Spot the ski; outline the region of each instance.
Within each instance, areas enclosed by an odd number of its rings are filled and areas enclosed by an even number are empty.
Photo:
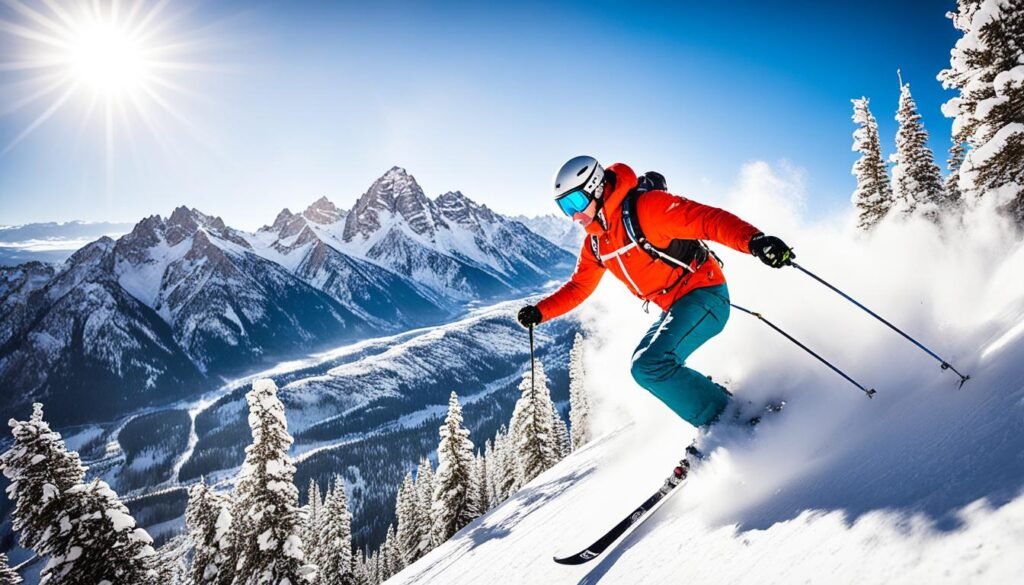
[[[689,462],[684,459],[674,470],[672,475],[668,477],[658,490],[610,530],[587,548],[573,555],[562,558],[555,557],[554,561],[559,564],[570,565],[579,565],[594,559],[606,550],[632,527],[645,519],[658,503],[677,490],[680,485],[685,482],[689,469]]]
[[[660,502],[673,493],[685,482],[691,469],[690,459],[697,463],[704,461],[707,456],[693,444],[686,448],[686,456],[658,490],[616,525],[587,548],[573,555],[561,558],[555,557],[554,562],[565,565],[578,565],[583,564],[599,556],[620,538],[632,527],[642,522]],[[764,416],[781,412],[787,403],[783,400],[776,400],[764,405],[757,414],[746,419],[742,426],[752,430],[762,422]],[[742,420],[738,410],[732,417],[734,421]]]

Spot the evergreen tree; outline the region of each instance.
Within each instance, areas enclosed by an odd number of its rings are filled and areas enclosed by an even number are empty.
[[[22,547],[33,550],[41,556],[49,556],[48,538],[60,529],[54,521],[62,508],[62,494],[71,487],[83,482],[85,471],[77,453],[67,451],[59,433],[53,432],[43,417],[43,406],[36,402],[30,421],[9,421],[15,443],[0,458],[0,467],[11,484],[7,489],[8,498],[15,504],[12,514],[12,529],[19,533]]]
[[[445,541],[480,514],[475,505],[477,500],[472,479],[473,458],[473,445],[469,438],[470,431],[463,426],[462,412],[456,393],[452,392],[450,397],[448,413],[444,424],[440,428],[440,442],[438,448],[438,466],[434,481],[434,501],[432,512],[433,540],[436,545]]]
[[[383,582],[383,574],[381,564],[381,550],[384,548],[382,544],[382,549],[374,552],[371,556],[370,561],[370,572],[371,582],[377,585]]]
[[[398,527],[396,535],[398,552],[405,566],[419,558],[421,539],[421,524],[418,495],[411,473],[407,473],[397,493],[396,500],[396,515]]]
[[[485,467],[486,479],[486,490],[485,494],[487,503],[486,509],[492,509],[499,503],[496,490],[494,466],[497,462],[498,458],[494,446],[500,434],[500,429],[493,440],[489,439],[485,442],[484,457],[487,463]]]
[[[351,514],[348,508],[344,479],[338,474],[334,479],[332,486],[329,490],[319,515],[321,526],[316,540],[318,544],[315,561],[318,566],[318,582],[327,585],[349,585],[355,581],[353,569]]]
[[[16,585],[22,582],[22,578],[17,573],[17,572],[10,568],[8,558],[6,554],[0,553],[0,585]]]
[[[940,170],[934,161],[934,156],[927,144],[928,136],[922,122],[908,84],[901,84],[901,94],[896,119],[899,123],[896,140],[896,152],[893,156],[893,190],[897,208],[904,213],[911,213],[918,210],[935,220],[950,208],[943,188]]]
[[[427,458],[423,458],[418,468],[415,483],[417,495],[417,518],[419,538],[419,547],[417,558],[421,557],[433,549],[432,524],[432,514],[434,491],[434,473],[430,462]]]
[[[229,585],[234,577],[230,561],[230,536],[229,531],[231,523],[230,502],[227,496],[216,493],[207,486],[204,479],[200,478],[199,482],[190,488],[186,514],[187,533],[193,553],[188,582],[193,585]]]
[[[886,164],[882,152],[877,122],[869,108],[869,98],[853,99],[853,121],[859,126],[853,135],[853,150],[860,153],[861,157],[853,164],[852,173],[856,178],[857,186],[851,198],[858,211],[858,229],[868,230],[878,223],[889,211],[893,204],[893,195]]]
[[[85,471],[77,454],[68,451],[60,435],[52,431],[43,417],[42,405],[34,404],[32,417],[27,421],[10,420],[14,441],[10,449],[0,457],[0,466],[11,483],[6,490],[13,503],[12,524],[14,529],[21,532],[21,543],[49,560],[41,571],[41,582],[50,585],[91,585],[105,580],[115,583],[156,583],[161,573],[151,539],[145,530],[136,527],[134,520],[115,493],[101,480],[83,483]]]
[[[493,488],[496,499],[495,505],[504,501],[520,487],[519,479],[518,458],[515,449],[515,444],[506,429],[502,427],[496,436],[494,449],[495,455],[494,462],[491,466]]]
[[[473,457],[471,468],[471,475],[472,487],[471,492],[473,496],[473,501],[472,506],[476,513],[474,519],[484,514],[487,510],[487,503],[486,494],[482,490],[485,486],[486,482],[482,481],[481,474],[483,467],[483,456],[480,454]]]
[[[319,537],[324,500],[318,484],[311,478],[307,492],[307,505],[302,508],[303,520],[303,529],[301,535],[306,559],[310,564],[319,565],[319,561],[317,556],[319,548]]]
[[[287,581],[294,585],[304,582],[316,569],[306,564],[300,533],[303,527],[298,505],[298,491],[293,482],[295,469],[287,452],[293,438],[288,434],[283,405],[277,397],[277,388],[272,380],[256,380],[246,396],[249,407],[249,422],[254,442],[245,449],[245,458],[239,476],[232,516],[232,548],[236,570],[234,585],[260,585]]]
[[[365,550],[360,550],[355,553],[354,558],[354,565],[353,572],[354,576],[353,585],[371,585],[371,584]]]
[[[52,551],[50,560],[42,572],[41,583],[48,585],[92,585],[105,582],[113,583],[158,584],[162,568],[157,566],[152,540],[146,531],[137,527],[134,519],[115,493],[104,481],[96,479],[88,483],[81,483],[66,490],[57,522],[64,529],[51,537]]]
[[[400,561],[400,555],[397,546],[394,525],[390,524],[387,529],[385,541],[381,549],[380,558],[380,575],[381,581],[385,581],[401,570]]]
[[[959,206],[962,202],[962,193],[959,187],[959,172],[964,160],[966,150],[963,142],[960,142],[954,139],[947,162],[947,168],[949,172],[944,183],[944,188],[950,203]]]
[[[487,454],[490,450],[490,442],[488,439],[485,443],[483,451],[477,456],[474,470],[475,478],[477,501],[476,506],[481,516],[491,508],[490,503],[490,493]]]
[[[552,402],[552,430],[554,434],[556,453],[556,461],[561,459],[568,455],[571,450],[571,443],[567,427],[556,405]]]
[[[1024,0],[958,0],[957,10],[948,14],[956,28],[963,33],[951,52],[950,67],[938,75],[945,88],[958,90],[958,95],[943,105],[943,114],[953,119],[953,141],[967,143],[967,151],[959,172],[959,188],[966,200],[974,201],[986,194],[993,194],[1020,226],[1024,226],[1024,60]]]
[[[517,488],[524,485],[558,461],[559,444],[553,427],[552,404],[546,378],[541,361],[537,359],[533,370],[525,375],[519,387],[521,394],[514,408],[509,435],[510,448],[517,462]]]

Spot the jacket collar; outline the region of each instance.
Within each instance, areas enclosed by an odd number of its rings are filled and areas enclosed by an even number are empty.
[[[635,173],[629,166],[622,163],[613,163],[605,171],[614,175],[614,187],[611,191],[604,194],[604,203],[600,212],[604,217],[605,225],[609,226],[616,221],[623,201],[627,193],[637,185],[637,178]]]

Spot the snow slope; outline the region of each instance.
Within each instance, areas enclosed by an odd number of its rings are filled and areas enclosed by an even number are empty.
[[[795,245],[799,261],[911,332],[973,378],[963,388],[933,360],[826,289],[792,269],[774,272],[737,253],[723,252],[734,302],[759,311],[879,393],[872,400],[754,319],[735,311],[724,333],[694,355],[691,365],[727,383],[741,400],[788,399],[786,411],[763,422],[752,439],[744,433],[715,432],[707,440],[713,457],[693,473],[689,482],[647,521],[602,557],[578,568],[555,565],[550,557],[580,551],[656,489],[695,433],[633,384],[628,375],[630,349],[653,319],[608,278],[584,311],[591,329],[586,360],[588,389],[594,394],[597,439],[533,481],[509,500],[391,579],[389,583],[745,583],[1016,583],[1024,573],[1024,281],[1024,247],[987,208],[940,232],[925,222],[885,222],[869,237],[852,232],[852,216],[807,223],[800,219],[800,182],[761,163],[748,166],[728,201],[716,201]]]

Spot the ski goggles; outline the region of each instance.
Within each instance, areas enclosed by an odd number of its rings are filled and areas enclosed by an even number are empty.
[[[592,198],[581,188],[569,192],[559,197],[556,201],[563,213],[567,216],[571,218],[577,213],[581,213],[590,205]]]

